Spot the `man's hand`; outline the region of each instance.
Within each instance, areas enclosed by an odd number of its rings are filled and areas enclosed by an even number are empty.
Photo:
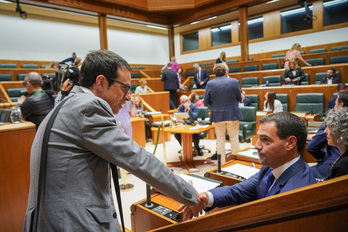
[[[197,202],[195,205],[191,206],[187,206],[183,204],[179,206],[178,211],[180,211],[184,209],[183,216],[183,221],[189,220],[193,218],[193,217],[197,217],[200,216],[198,215],[203,213],[203,209],[205,209],[208,203],[208,197],[207,193],[200,193],[199,195],[197,191]]]
[[[199,83],[202,87],[204,84],[204,82],[202,81]]]
[[[62,91],[66,91],[69,92],[73,86],[73,83],[69,83],[70,81],[69,77],[68,79],[65,80],[63,84],[61,89]]]
[[[21,95],[19,99],[17,101],[18,104],[23,104],[23,103],[26,99],[27,98],[23,95]]]
[[[290,78],[288,77],[284,80],[288,82],[290,81]]]
[[[179,93],[180,89],[177,89],[176,92]]]

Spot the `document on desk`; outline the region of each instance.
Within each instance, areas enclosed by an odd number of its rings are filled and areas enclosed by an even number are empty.
[[[190,128],[191,129],[195,129],[206,128],[210,126],[208,125],[198,125]]]
[[[244,178],[247,179],[258,172],[259,172],[259,169],[252,167],[240,164],[237,163],[237,164],[232,165],[221,169],[222,171],[231,173]]]
[[[197,191],[198,193],[205,192],[209,190],[217,187],[221,185],[222,183],[219,181],[212,180],[207,178],[197,177],[196,177],[192,175],[180,174],[179,176],[185,180],[186,181],[192,180],[193,184],[193,186]]]
[[[236,154],[239,155],[247,157],[254,158],[258,159],[259,157],[258,158],[258,153],[256,149],[252,148],[249,149],[245,151],[239,152]]]

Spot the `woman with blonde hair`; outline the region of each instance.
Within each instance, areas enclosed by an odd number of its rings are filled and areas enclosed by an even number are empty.
[[[310,64],[305,61],[302,57],[300,52],[301,46],[299,43],[295,43],[292,47],[286,54],[285,58],[284,69],[287,69],[289,66],[289,61],[292,60],[298,61],[299,60],[304,63],[308,66],[312,66]]]
[[[283,112],[283,107],[280,101],[276,99],[276,95],[275,92],[271,91],[268,91],[265,96],[264,107],[263,111],[271,111],[272,113]]]
[[[286,69],[285,70],[283,77],[283,81],[284,81],[286,85],[299,85],[301,82],[305,77],[305,75],[302,69],[300,68],[295,60],[290,60],[289,63],[290,64],[288,68]]]
[[[220,55],[220,56],[218,59],[217,57],[216,64],[221,63],[226,63],[226,56],[225,52],[221,52]]]
[[[146,88],[147,81],[143,79],[144,80],[140,80],[139,82],[139,86],[137,86],[135,90],[135,94],[146,93],[148,92],[147,87]]]

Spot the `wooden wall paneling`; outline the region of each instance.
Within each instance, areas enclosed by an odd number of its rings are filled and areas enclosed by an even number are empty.
[[[199,50],[206,50],[211,47],[211,32],[210,28],[203,28],[205,29],[201,29],[198,31],[199,37]]]
[[[164,91],[162,92],[148,93],[144,94],[140,94],[143,99],[144,100],[153,108],[157,111],[161,111],[163,113],[167,113],[168,110],[170,110],[169,103],[169,93],[168,91]]]
[[[273,12],[266,13],[263,15],[264,21],[263,20],[264,39],[266,39],[273,38],[279,36],[281,33],[281,22],[280,11],[271,11]],[[266,57],[266,59],[269,58],[271,57]]]
[[[322,31],[323,27],[323,18],[324,14],[323,9],[323,1],[321,0],[317,1],[314,1],[313,4],[313,27],[314,31]]]
[[[168,34],[169,50],[169,62],[171,58],[171,57],[175,56],[174,38],[174,28],[173,26],[169,26],[168,29]]]
[[[145,119],[143,118],[137,117],[133,117],[132,119],[131,117],[132,131],[133,129],[132,137],[133,139],[139,146],[144,147],[145,147],[146,142],[145,127]]]
[[[99,31],[100,43],[100,49],[104,49],[107,50],[108,48],[107,28],[107,23],[106,16],[105,14],[98,14]]]
[[[239,30],[238,21],[232,21],[231,26],[232,24],[232,29],[231,31],[232,35],[231,39],[232,37],[232,45],[240,45],[240,40],[239,42],[240,35]],[[227,58],[229,54],[226,54],[227,61],[228,60],[234,59],[233,57],[231,58]],[[237,57],[238,61],[240,61],[240,57]]]
[[[248,46],[249,42],[248,35],[248,30],[247,19],[248,15],[247,11],[247,7],[243,6],[239,8],[240,20],[240,33],[241,51],[241,61],[248,61],[249,59],[249,50]]]

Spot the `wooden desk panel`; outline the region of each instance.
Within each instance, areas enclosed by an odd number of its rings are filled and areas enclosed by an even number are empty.
[[[142,147],[145,147],[146,142],[145,125],[145,119],[143,118],[137,117],[133,117],[132,119],[131,117],[132,128],[133,134],[132,132],[132,137],[135,142],[137,142],[138,145]]]
[[[27,122],[16,124],[7,124],[0,126],[0,181],[1,185],[0,192],[0,225],[1,231],[22,231],[27,204],[30,180],[30,154],[31,146],[35,136],[36,130],[35,123]]]
[[[167,91],[163,91],[165,92],[158,92],[150,93],[140,94],[144,101],[146,101],[151,107],[157,111],[161,111],[163,113],[167,113],[168,110],[170,110],[169,101],[169,92]],[[154,90],[155,92],[155,89]]]

